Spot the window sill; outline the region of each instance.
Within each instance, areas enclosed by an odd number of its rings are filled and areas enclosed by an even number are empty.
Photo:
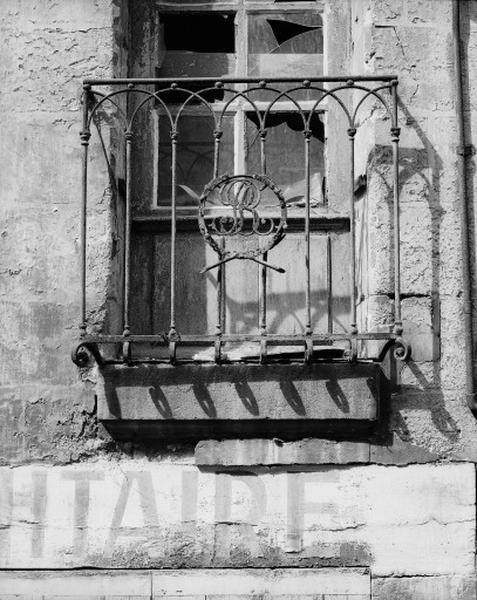
[[[172,366],[161,364],[144,364],[135,366],[107,365],[102,368],[103,383],[98,394],[98,416],[110,433],[117,439],[196,440],[211,438],[273,436],[285,440],[314,436],[328,432],[335,434],[369,431],[377,421],[380,402],[386,391],[386,379],[378,363],[334,363],[253,365],[249,364],[219,365],[184,364]]]

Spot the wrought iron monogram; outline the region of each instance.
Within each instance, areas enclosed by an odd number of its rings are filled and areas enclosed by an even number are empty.
[[[199,202],[199,227],[203,236],[220,257],[220,262],[203,270],[206,271],[232,259],[251,259],[283,273],[282,269],[261,261],[258,257],[262,256],[280,242],[285,235],[287,214],[285,200],[281,191],[271,179],[264,175],[222,175],[210,182],[205,188]],[[257,237],[256,245],[247,244],[247,249],[243,251],[226,251],[223,243],[218,240],[235,236]],[[260,215],[259,208],[265,209],[267,213]],[[226,214],[216,214],[222,211]]]

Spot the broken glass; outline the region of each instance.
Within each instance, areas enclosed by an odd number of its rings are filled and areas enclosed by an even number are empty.
[[[250,14],[248,25],[249,29],[248,44],[248,76],[269,77],[280,75],[282,77],[292,76],[315,77],[321,75],[323,71],[323,33],[321,16],[317,12],[286,12],[280,15],[276,13],[261,14]]]

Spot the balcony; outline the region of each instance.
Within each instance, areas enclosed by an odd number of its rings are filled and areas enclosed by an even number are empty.
[[[407,360],[411,349],[403,337],[400,285],[400,260],[398,83],[395,77],[338,77],[269,79],[237,78],[85,80],[81,139],[83,155],[81,226],[81,318],[79,343],[73,352],[74,363],[83,368],[95,360],[110,380],[105,386],[103,418],[111,423],[117,420],[198,419],[196,404],[202,407],[206,419],[217,419],[220,382],[258,381],[268,372],[270,389],[257,387],[252,405],[244,408],[254,419],[330,421],[342,419],[376,421],[382,376],[380,364],[391,348],[396,359]],[[381,324],[371,329],[365,282],[370,268],[363,259],[369,249],[362,237],[368,226],[360,201],[379,159],[369,160],[375,112],[387,135],[385,174],[385,197],[372,199],[387,206],[385,261],[392,309]],[[117,224],[114,265],[116,318],[98,324],[95,309],[88,302],[95,279],[89,274],[98,254],[95,250],[94,170],[103,153]],[[188,414],[187,399],[174,413],[163,389],[156,390],[159,402],[149,395],[135,414],[124,417],[135,403],[116,392],[130,384],[155,386],[155,380],[179,390],[180,380],[194,389],[198,377],[209,391],[194,396]],[[312,382],[335,407],[340,405],[330,388],[319,381],[348,381],[340,414],[315,405]],[[270,406],[262,413],[256,397],[273,394],[275,384],[282,391],[284,410]],[[243,418],[230,409],[231,420]],[[90,155],[91,143],[101,148]],[[109,145],[105,142],[104,128],[108,129]]]

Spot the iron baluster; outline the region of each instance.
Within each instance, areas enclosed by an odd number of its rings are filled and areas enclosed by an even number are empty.
[[[391,138],[393,150],[393,218],[394,240],[393,244],[394,248],[394,281],[395,287],[394,292],[395,298],[394,321],[394,331],[399,337],[402,333],[401,297],[400,282],[400,216],[399,193],[399,145],[400,129],[398,125],[397,81],[394,81],[391,88],[392,98],[393,121],[391,131]]]
[[[263,259],[264,263],[260,270],[260,294],[259,298],[260,304],[260,312],[259,329],[261,337],[260,350],[260,362],[263,363],[266,361],[267,351],[267,338],[266,340],[267,332],[267,266],[268,252],[264,252]]]
[[[170,362],[174,363],[176,359],[176,349],[178,338],[176,327],[176,314],[175,310],[176,304],[175,294],[176,278],[176,198],[177,176],[177,146],[178,132],[175,126],[171,130],[170,134],[171,140],[171,172],[172,178],[171,187],[171,239],[170,246],[171,250],[170,255],[170,317],[169,340]]]
[[[311,178],[310,149],[311,143],[311,129],[304,129],[305,145],[305,239],[305,259],[306,281],[305,295],[306,311],[305,338],[305,362],[310,362],[312,358],[313,350],[311,314],[311,284],[310,261],[311,250],[310,233],[310,212],[311,190],[310,192]]]
[[[350,185],[349,196],[350,226],[350,246],[351,274],[350,278],[351,288],[351,317],[350,332],[352,336],[350,343],[351,348],[350,359],[355,360],[357,356],[357,342],[354,336],[358,333],[357,324],[357,309],[356,286],[356,243],[355,220],[355,206],[354,184],[355,162],[355,143],[356,127],[349,127],[348,132],[350,151],[349,187]]]
[[[215,353],[215,362],[220,363],[222,359],[222,334],[224,333],[225,315],[225,299],[224,295],[225,289],[225,262],[219,265],[217,276],[217,317],[216,330]],[[219,127],[214,130],[214,169],[213,167],[214,178],[218,178],[219,172],[220,144],[223,133]],[[220,245],[221,254],[223,254],[225,250],[225,239],[222,239]]]
[[[330,234],[328,232],[326,240],[326,247],[327,269],[327,330],[329,334],[333,334],[333,290],[332,267],[332,243]]]
[[[89,94],[91,87],[88,83],[83,86],[83,125],[80,134],[81,143],[83,148],[82,183],[82,201],[81,208],[80,237],[81,255],[80,259],[81,285],[81,309],[80,336],[85,337],[87,328],[86,311],[86,271],[87,249],[87,198],[88,190],[87,186],[88,174],[88,156],[89,142],[91,134],[89,128],[88,109]]]
[[[123,292],[124,296],[123,303],[123,334],[126,336],[130,334],[129,313],[130,291],[130,247],[131,225],[131,202],[132,180],[131,172],[132,150],[132,140],[133,136],[132,131],[128,129],[125,133],[126,145],[126,188],[125,211],[125,224],[124,235],[125,239],[124,250],[124,287]]]
[[[260,316],[259,329],[261,337],[260,348],[260,362],[265,364],[267,355],[267,341],[266,337],[267,333],[267,272],[268,252],[264,252],[263,257],[264,264],[261,266],[260,273],[259,292]],[[262,123],[259,131],[260,139],[260,150],[261,172],[262,176],[266,174],[266,137],[267,131],[264,123]]]

